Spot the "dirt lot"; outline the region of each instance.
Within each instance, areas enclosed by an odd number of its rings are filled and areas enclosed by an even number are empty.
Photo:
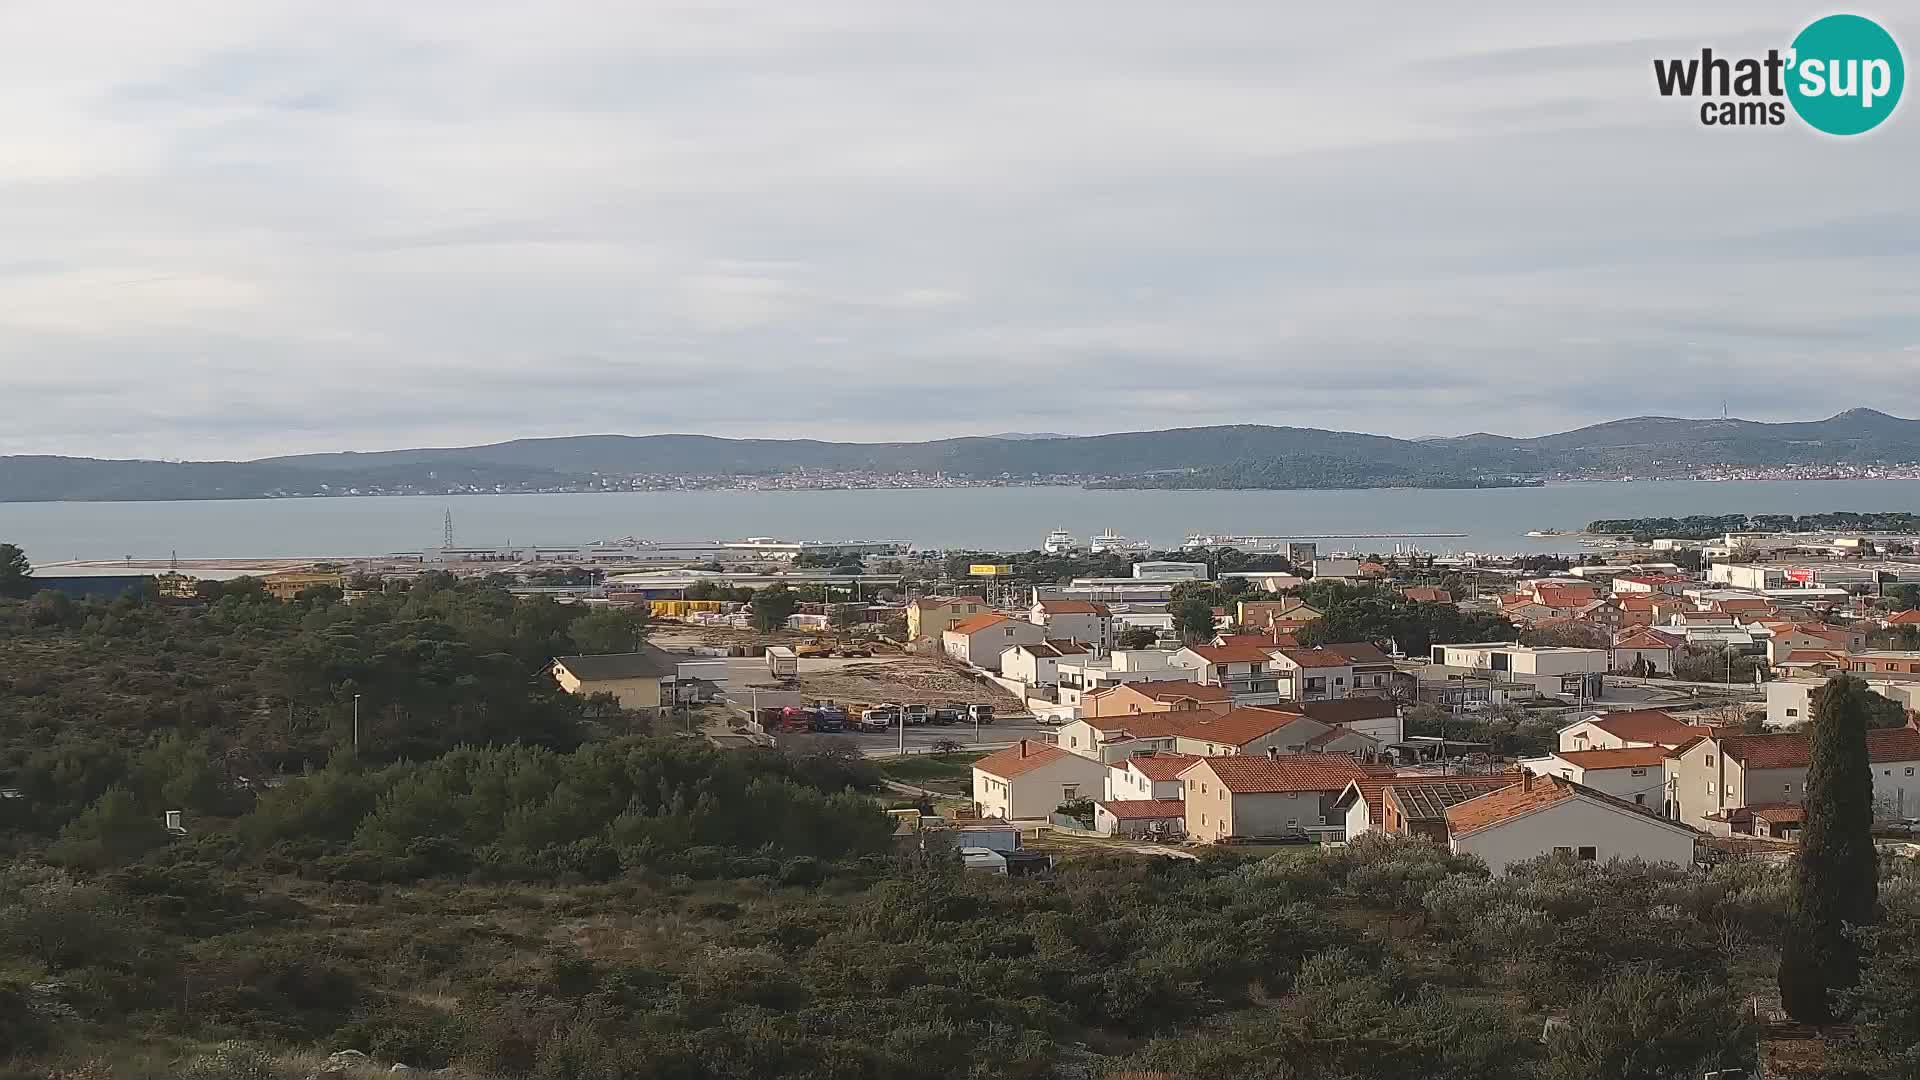
[[[826,699],[857,707],[891,703],[926,703],[934,706],[991,703],[999,713],[1024,712],[1019,703],[995,683],[982,679],[978,680],[945,663],[918,656],[897,655],[870,659],[817,660],[804,658],[800,664],[800,688],[806,697]]]

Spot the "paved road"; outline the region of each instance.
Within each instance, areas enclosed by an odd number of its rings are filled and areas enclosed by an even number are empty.
[[[1056,729],[1039,724],[1030,717],[1018,718],[1001,718],[978,729],[978,740],[972,724],[908,726],[905,735],[905,744],[908,754],[932,753],[935,744],[948,740],[959,743],[964,751],[990,750],[1012,745],[1022,739],[1046,741]],[[852,733],[866,756],[890,756],[898,753],[900,740],[897,728],[883,734]]]

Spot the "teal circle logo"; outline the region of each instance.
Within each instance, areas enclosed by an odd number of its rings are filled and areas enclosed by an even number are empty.
[[[1858,15],[1838,14],[1819,19],[1803,29],[1793,41],[1786,95],[1796,113],[1811,127],[1831,135],[1858,135],[1881,124],[1897,107],[1904,85],[1904,67],[1900,51],[1892,36],[1874,21]]]

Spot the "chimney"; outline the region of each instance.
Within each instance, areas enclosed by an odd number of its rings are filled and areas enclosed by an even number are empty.
[[[1278,752],[1278,748],[1270,744],[1267,748],[1267,756],[1270,758],[1277,758]]]
[[[1522,782],[1523,791],[1530,791],[1533,789],[1535,774],[1529,770],[1523,772]]]
[[[1020,755],[1022,758],[1030,756],[1034,753],[1028,740],[1022,739],[1020,743]]]

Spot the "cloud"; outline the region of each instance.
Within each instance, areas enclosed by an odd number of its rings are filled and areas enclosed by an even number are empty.
[[[958,8],[835,0],[513,6],[194,0],[102,18],[82,5],[23,0],[0,7],[0,374],[8,411],[0,452],[223,457],[614,431],[889,439],[1020,429],[1089,432],[1232,422],[1288,423],[1417,436],[1483,430],[1523,435],[1643,412],[1799,419],[1860,404],[1920,414],[1920,220],[1912,213],[1913,116],[1861,140],[1825,140],[1799,128],[1711,130],[1651,87],[1653,57],[1783,44],[1815,12],[1781,1],[1693,12],[1647,3],[1584,11],[1499,2],[1469,13],[1413,7],[1395,17],[1233,2],[1197,14],[1150,0],[987,1]]]

